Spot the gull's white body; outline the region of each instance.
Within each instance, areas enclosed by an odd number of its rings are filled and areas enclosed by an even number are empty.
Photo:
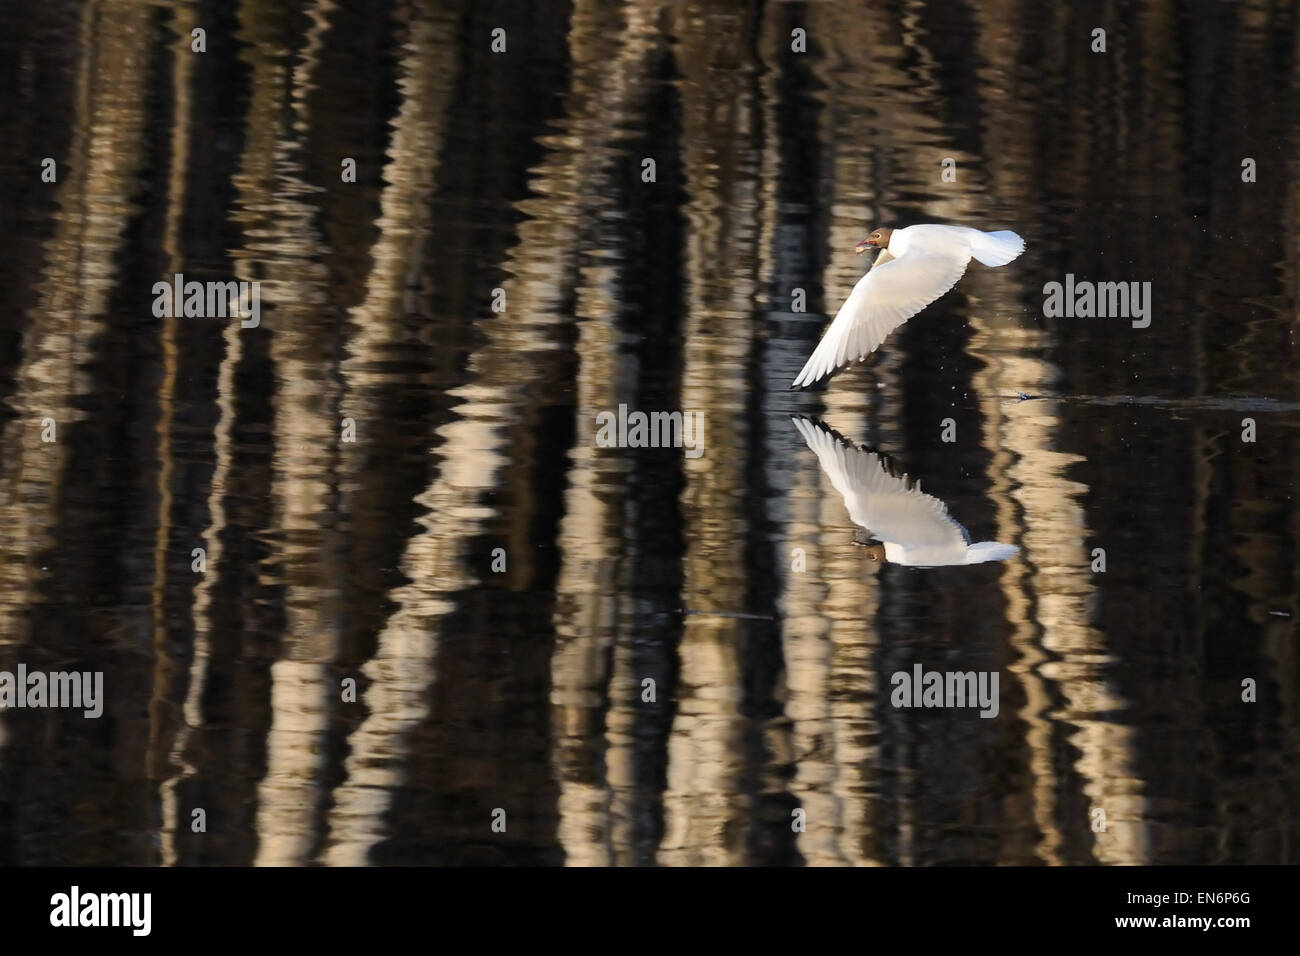
[[[892,331],[951,289],[964,273],[972,257],[989,266],[1003,266],[1020,255],[1025,242],[1014,232],[984,232],[969,227],[923,224],[893,230],[887,247],[881,251],[871,270],[859,280],[791,387],[806,387],[876,350]]]
[[[921,491],[919,485],[892,474],[880,455],[860,449],[838,436],[828,428],[797,417],[793,421],[836,490],[842,495],[851,520],[867,530],[884,545],[885,560],[907,566],[926,567],[973,564],[1009,558],[1018,552],[1017,546],[991,542],[970,543],[966,529],[951,517],[942,501]]]

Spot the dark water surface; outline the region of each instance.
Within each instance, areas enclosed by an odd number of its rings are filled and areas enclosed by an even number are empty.
[[[1300,13],[1292,3],[776,2],[507,2],[503,0],[42,2],[0,8],[0,671],[103,671],[104,713],[12,707],[0,714],[0,864],[823,864],[1300,862],[1300,694],[1297,689],[1300,249]],[[874,226],[942,221],[1021,233],[1028,251],[1005,269],[981,268],[824,390],[786,389],[867,263],[852,249]],[[874,562],[792,417],[809,418],[888,456],[981,540],[1018,545],[1010,561],[924,569]],[[891,675],[915,667],[1000,674],[1000,713],[892,707]],[[1152,323],[1043,316],[1043,284],[1076,279],[1151,282]],[[261,282],[261,321],[154,316],[152,284],[173,277]],[[704,450],[596,447],[596,414],[619,408],[701,412]],[[1091,52],[1093,28],[1107,28],[1107,53]]]

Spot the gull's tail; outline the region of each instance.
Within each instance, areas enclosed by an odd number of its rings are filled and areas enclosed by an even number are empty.
[[[1005,265],[1019,256],[1024,250],[1025,244],[1022,238],[1013,231],[983,232],[971,228],[971,247],[973,257],[984,265],[996,267]]]
[[[1019,547],[990,541],[972,544],[967,547],[967,563],[971,564],[1008,559],[1018,553]]]

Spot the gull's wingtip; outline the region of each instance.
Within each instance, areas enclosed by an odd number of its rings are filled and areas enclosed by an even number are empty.
[[[817,374],[813,372],[806,366],[799,374],[790,387],[793,390],[805,390],[817,384],[826,378],[826,373]]]

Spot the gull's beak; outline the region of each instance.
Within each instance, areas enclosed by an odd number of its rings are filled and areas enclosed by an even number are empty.
[[[862,254],[875,245],[870,239],[864,239],[855,246],[855,252],[858,254]]]

